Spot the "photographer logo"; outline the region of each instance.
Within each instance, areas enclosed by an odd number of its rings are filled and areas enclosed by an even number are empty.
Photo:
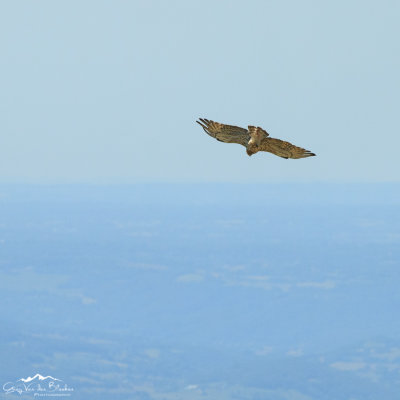
[[[74,390],[73,388],[68,386],[63,380],[49,376],[43,376],[38,373],[32,377],[22,378],[12,382],[6,382],[3,386],[3,391],[7,394],[18,393],[19,395],[26,394],[30,394],[35,397],[58,396],[71,396]]]

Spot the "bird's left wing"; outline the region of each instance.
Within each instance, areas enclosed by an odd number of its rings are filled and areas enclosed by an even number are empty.
[[[236,126],[228,125],[201,118],[197,122],[204,130],[207,134],[216,139],[222,142],[231,143],[237,143],[242,145],[246,147],[250,137],[249,133],[247,129]]]
[[[286,141],[283,141],[279,139],[267,137],[263,139],[259,147],[259,150],[269,152],[274,154],[283,158],[287,158],[298,159],[312,156],[316,155],[310,151],[294,145]]]

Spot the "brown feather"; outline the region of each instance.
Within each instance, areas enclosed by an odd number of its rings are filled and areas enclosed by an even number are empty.
[[[286,141],[283,141],[279,139],[267,137],[261,143],[258,150],[269,152],[278,156],[285,158],[299,159],[314,156],[316,155],[310,151],[300,147],[294,145]]]
[[[246,146],[250,138],[249,134],[247,129],[236,126],[228,125],[223,124],[206,119],[200,118],[199,121],[196,121],[203,129],[207,134],[216,139],[223,142],[230,143],[237,143]]]

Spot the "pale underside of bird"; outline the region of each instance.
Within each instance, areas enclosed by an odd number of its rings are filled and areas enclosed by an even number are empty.
[[[269,137],[268,133],[260,127],[248,126],[248,129],[224,124],[201,118],[197,122],[204,130],[207,134],[221,142],[230,143],[237,143],[243,145],[246,149],[247,154],[250,156],[260,151],[269,152],[283,158],[288,159],[290,158],[295,159],[310,157],[316,155],[310,151],[294,145],[286,141]]]

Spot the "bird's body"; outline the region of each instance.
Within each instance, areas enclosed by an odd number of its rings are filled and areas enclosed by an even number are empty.
[[[268,133],[260,127],[248,126],[248,129],[235,126],[222,124],[209,120],[200,118],[197,122],[204,130],[210,136],[222,142],[229,143],[237,143],[243,145],[246,149],[247,154],[250,156],[260,151],[269,152],[283,158],[289,158],[296,159],[314,156],[316,155],[309,151],[285,141],[269,137]]]

